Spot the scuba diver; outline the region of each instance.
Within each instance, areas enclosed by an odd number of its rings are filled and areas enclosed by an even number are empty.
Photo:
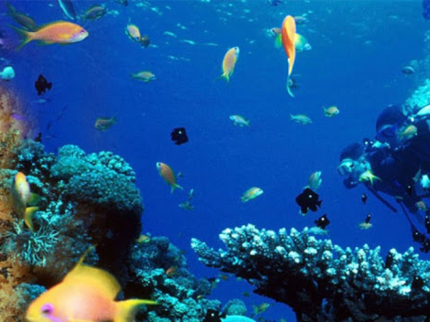
[[[356,187],[359,183],[363,183],[368,190],[391,210],[397,213],[397,209],[381,196],[380,192],[393,196],[401,208],[411,226],[414,241],[419,242],[422,246],[420,250],[426,252],[430,251],[430,213],[422,199],[430,197],[430,105],[418,109],[418,113],[406,112],[399,106],[390,106],[384,109],[377,119],[376,128],[376,142],[366,139],[361,143],[352,143],[342,150],[340,157],[340,164],[337,169],[339,174],[344,178],[344,184],[348,189]]]

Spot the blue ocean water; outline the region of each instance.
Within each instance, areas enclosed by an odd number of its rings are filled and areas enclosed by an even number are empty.
[[[77,144],[87,152],[110,150],[124,157],[135,169],[144,202],[143,232],[167,237],[187,254],[190,271],[199,277],[215,277],[220,272],[203,267],[190,248],[190,238],[196,237],[217,248],[223,246],[217,235],[224,229],[251,223],[260,228],[272,229],[313,226],[315,219],[325,213],[330,217],[329,236],[333,242],[342,246],[381,246],[384,255],[393,247],[402,252],[413,245],[409,224],[401,212],[393,213],[370,195],[366,206],[360,200],[364,187],[346,190],[336,170],[341,149],[351,142],[375,136],[375,122],[379,112],[389,104],[402,104],[422,80],[419,75],[403,75],[400,69],[412,60],[423,60],[424,34],[428,27],[421,14],[421,1],[287,1],[277,6],[270,6],[266,0],[242,1],[130,1],[127,7],[112,1],[74,1],[76,10],[81,13],[93,4],[104,4],[109,12],[99,20],[83,24],[90,34],[88,38],[77,44],[41,46],[31,43],[18,51],[5,52],[4,57],[15,70],[17,76],[7,85],[19,93],[34,127],[33,136],[42,131],[46,150],[54,152],[63,144]],[[307,16],[309,23],[297,26],[297,31],[309,40],[313,50],[297,54],[293,75],[299,85],[292,99],[284,89],[288,64],[284,49],[276,49],[267,29],[280,26],[286,14]],[[294,321],[294,315],[288,307],[259,296],[243,297],[242,292],[253,290],[246,283],[232,278],[222,281],[210,296],[225,302],[236,297],[245,300],[251,313],[252,307],[266,301],[274,305],[261,315],[266,319]],[[321,209],[304,217],[298,214],[295,198],[307,183],[309,174],[322,170],[323,183],[319,191],[323,203]],[[56,1],[11,1],[14,7],[30,15],[40,24],[66,19]],[[225,51],[234,46],[240,47],[240,56],[230,83],[216,79],[221,73],[221,64]],[[183,175],[178,181],[185,191],[176,190],[173,194],[157,172],[155,162],[164,162]],[[151,39],[151,45],[145,49],[125,35],[125,27],[130,21]],[[40,73],[53,83],[53,89],[43,96],[50,101],[39,105],[34,83]],[[170,139],[171,129],[182,126],[187,129],[190,141],[177,147]],[[94,128],[95,119],[102,116],[115,116],[118,121],[111,129],[101,133]],[[253,185],[264,189],[263,195],[246,203],[240,202],[240,196]],[[158,79],[146,84],[132,79],[129,75],[144,70],[152,71]],[[17,38],[7,24],[13,24],[1,2],[1,29],[10,37]],[[231,114],[240,114],[250,120],[250,127],[238,128],[228,119]],[[185,211],[177,205],[186,200],[189,189],[194,189],[194,211]],[[309,125],[296,124],[290,120],[290,114],[307,114],[314,122]],[[340,114],[333,118],[324,117],[323,106],[339,106]],[[373,227],[368,230],[357,229],[368,213],[372,213]]]

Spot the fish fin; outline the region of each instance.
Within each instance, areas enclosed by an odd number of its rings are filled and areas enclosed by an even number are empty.
[[[130,300],[122,301],[117,303],[118,306],[116,315],[114,318],[113,322],[123,322],[134,321],[135,317],[136,314],[140,306],[145,305],[154,305],[158,304],[157,302],[150,300],[136,299],[132,299]]]
[[[40,209],[37,207],[28,207],[25,209],[24,216],[24,221],[26,225],[30,230],[32,232],[34,232],[34,228],[32,219],[35,212],[36,212]]]
[[[222,75],[218,77],[215,79],[214,78],[214,82],[218,80],[223,78],[224,79],[228,82],[226,83],[229,83],[229,75],[227,74],[222,74]]]
[[[19,50],[34,39],[34,32],[30,32],[19,28],[12,25],[7,25],[16,31],[18,35],[22,40],[18,47],[17,46],[17,50]]]
[[[91,287],[96,287],[113,300],[121,290],[121,287],[115,277],[108,272],[104,270],[95,267],[84,265],[83,262],[88,253],[96,247],[92,246],[82,255],[80,259],[76,265],[64,278],[63,282],[79,283],[83,283],[88,284],[93,286]]]
[[[317,204],[321,209],[322,200],[319,200],[317,203]]]
[[[281,48],[282,46],[282,34],[279,34],[275,39],[275,47],[277,48]]]
[[[179,189],[183,190],[183,187],[177,184],[173,184],[172,186],[171,184],[171,193],[173,193],[175,189],[179,188]]]
[[[27,204],[31,206],[35,206],[40,202],[41,198],[38,194],[32,193],[31,192],[30,197],[27,202]]]

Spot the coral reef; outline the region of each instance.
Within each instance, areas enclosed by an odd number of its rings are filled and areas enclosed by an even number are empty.
[[[207,309],[219,310],[221,306],[220,301],[204,299],[210,293],[212,289],[210,282],[206,279],[196,279],[187,269],[186,261],[183,252],[170,243],[166,237],[152,237],[149,242],[135,245],[132,250],[130,262],[130,270],[132,271],[127,289],[124,290],[128,297],[141,296],[149,296],[160,304],[150,309],[150,311],[141,315],[139,321],[160,322],[182,321],[197,322],[201,322],[204,318]]]
[[[217,268],[245,279],[256,287],[255,292],[286,304],[293,308],[299,321],[424,321],[429,318],[430,292],[430,262],[419,259],[412,247],[403,254],[398,253],[395,249],[391,249],[385,259],[381,257],[380,248],[370,249],[366,244],[361,248],[343,248],[332,244],[331,240],[319,240],[312,236],[306,227],[301,233],[292,227],[290,234],[283,228],[277,233],[270,230],[259,230],[253,224],[238,228],[225,230],[220,234],[220,238],[226,246],[227,250],[214,251],[206,244],[196,239],[192,239],[191,246],[205,265]]]

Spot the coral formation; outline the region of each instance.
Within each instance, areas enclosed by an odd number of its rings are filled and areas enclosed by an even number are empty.
[[[395,249],[391,249],[385,259],[381,257],[379,247],[371,250],[366,244],[361,248],[343,248],[332,244],[331,240],[319,240],[312,236],[307,228],[300,232],[293,228],[289,234],[285,228],[280,229],[278,233],[264,229],[260,230],[251,224],[238,228],[225,230],[219,235],[228,250],[215,251],[199,240],[193,238],[191,246],[205,265],[215,267],[245,279],[257,288],[255,292],[291,306],[295,312],[298,321],[423,321],[429,317],[430,293],[430,262],[421,260],[411,247],[403,254],[398,253]]]

